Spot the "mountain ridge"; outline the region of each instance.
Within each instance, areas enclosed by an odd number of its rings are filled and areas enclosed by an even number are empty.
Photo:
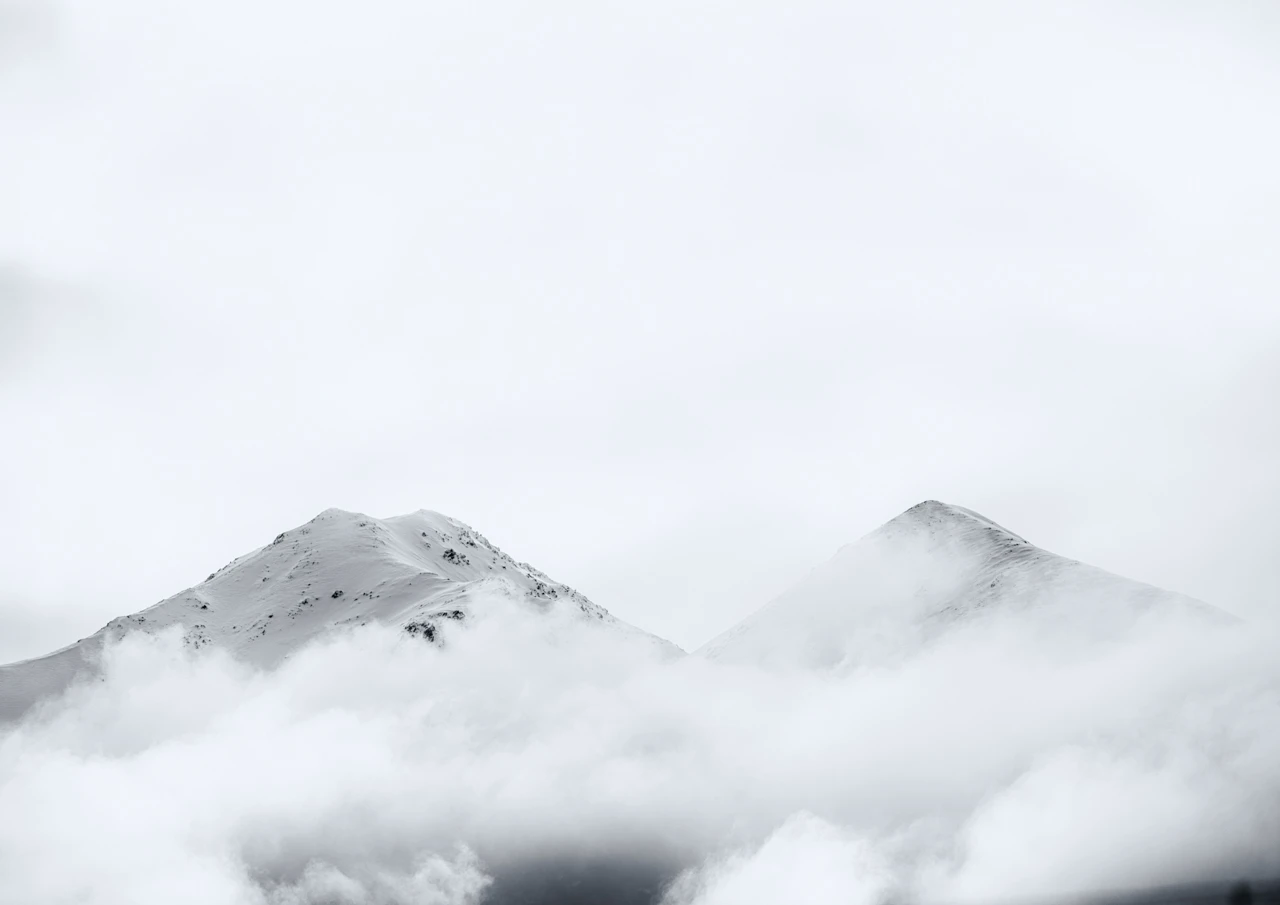
[[[539,610],[560,602],[588,621],[650,641],[671,657],[684,654],[677,646],[623,622],[569,586],[506,554],[468,524],[428,508],[384,520],[332,507],[207,575],[205,580],[147,608],[113,619],[95,634],[43,656],[0,666],[0,721],[11,718],[95,668],[104,645],[134,631],[154,633],[180,625],[186,645],[196,650],[214,644],[257,666],[270,669],[311,639],[345,627],[378,622],[429,642],[442,643],[451,626],[470,618],[478,600],[497,595]],[[1042,549],[974,510],[927,499],[845,546],[800,582],[697,649],[699,655],[732,662],[828,666],[923,642],[955,624],[994,613],[1046,610],[1079,624],[1098,623],[1146,611],[1178,609],[1221,621],[1235,618],[1200,601],[1122,577]]]

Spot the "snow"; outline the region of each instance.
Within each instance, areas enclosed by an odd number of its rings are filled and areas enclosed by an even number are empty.
[[[698,653],[727,663],[818,668],[875,661],[911,650],[954,625],[993,615],[1027,611],[1054,621],[1054,626],[1104,637],[1150,612],[1175,611],[1199,614],[1212,622],[1233,618],[1199,601],[1136,582],[1044,550],[972,510],[932,500],[918,504],[841,551],[797,585],[701,648]]]
[[[186,643],[197,650],[214,644],[257,666],[272,668],[310,640],[336,630],[374,623],[397,627],[425,642],[442,643],[452,628],[497,595],[541,611],[559,602],[608,630],[644,636],[673,657],[682,653],[673,645],[620,621],[576,591],[503,552],[466,524],[429,509],[384,520],[331,508],[215,572],[203,582],[145,610],[115,619],[93,636],[44,657],[0,667],[0,721],[17,717],[37,700],[65,688],[76,676],[94,670],[104,643],[130,632],[156,633],[180,625]],[[1211,621],[1232,618],[1199,601],[1124,578],[1044,550],[970,509],[926,500],[840,551],[802,582],[703,647],[698,653],[728,663],[810,668],[874,662],[913,651],[934,636],[985,615],[1024,611],[1050,614],[1062,628],[1106,635],[1148,611],[1197,612]]]
[[[186,645],[198,649],[216,645],[255,665],[271,668],[312,639],[340,628],[376,623],[404,628],[407,635],[440,642],[453,624],[465,621],[479,602],[499,596],[520,601],[538,611],[560,602],[608,630],[645,636],[674,656],[680,649],[619,620],[575,590],[505,553],[465,523],[428,509],[383,520],[330,508],[302,526],[281,533],[265,546],[227,564],[199,584],[139,612],[114,619],[96,634],[44,657],[0,666],[0,721],[16,718],[37,700],[65,688],[77,676],[94,670],[104,643],[132,632],[157,633],[180,625]]]

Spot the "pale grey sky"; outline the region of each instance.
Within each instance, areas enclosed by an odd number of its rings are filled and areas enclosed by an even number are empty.
[[[0,536],[0,661],[43,653],[170,594],[331,505],[386,516],[424,507],[449,513],[628,620],[690,648],[708,639],[852,540],[923,498],[972,507],[1042,546],[1254,616],[1276,611],[1280,534],[1280,281],[1272,256],[1280,236],[1280,21],[1265,3],[823,3],[306,3],[0,2]]]

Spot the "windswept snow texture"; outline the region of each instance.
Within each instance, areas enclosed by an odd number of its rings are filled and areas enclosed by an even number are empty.
[[[44,657],[0,666],[0,721],[17,718],[39,699],[60,692],[78,676],[96,670],[104,642],[132,632],[156,633],[180,624],[187,646],[198,649],[214,644],[255,665],[271,668],[312,639],[338,628],[377,623],[402,627],[406,633],[432,643],[442,641],[450,623],[466,619],[480,593],[523,600],[537,610],[561,600],[578,609],[583,617],[620,632],[644,635],[571,588],[501,551],[468,525],[428,509],[384,520],[331,508],[304,525],[282,533],[265,546],[224,566],[198,585],[139,612],[115,619],[94,635]],[[651,635],[654,644],[676,655],[680,649]]]
[[[1043,550],[972,510],[935,501],[919,503],[855,543],[846,546],[796,586],[701,648],[699,653],[727,662],[768,666],[825,668],[877,662],[906,654],[952,626],[986,616],[1030,614],[1050,628],[1107,636],[1145,617],[1174,613],[1198,614],[1211,622],[1232,621],[1234,617],[1192,598],[1133,581]]]

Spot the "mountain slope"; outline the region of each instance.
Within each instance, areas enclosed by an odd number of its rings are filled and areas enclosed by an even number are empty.
[[[727,662],[818,667],[873,660],[921,643],[955,623],[997,614],[1035,613],[1066,627],[1104,634],[1152,611],[1193,613],[1215,623],[1233,618],[1199,601],[1125,578],[1043,550],[972,510],[935,501],[918,504],[856,542],[845,547],[796,586],[705,645],[698,653]]]
[[[426,510],[383,520],[331,508],[299,528],[281,533],[271,543],[224,566],[201,583],[140,612],[114,619],[97,633],[47,656],[0,667],[0,720],[15,718],[37,700],[65,688],[78,674],[94,670],[104,643],[135,631],[154,633],[179,625],[187,645],[196,649],[215,644],[258,666],[273,667],[304,643],[339,627],[377,623],[395,626],[428,641],[439,641],[449,624],[468,619],[481,596],[501,595],[540,609],[565,600],[585,618],[608,630],[649,638],[666,652],[678,654],[679,648],[620,621],[575,591],[525,563],[518,562],[460,521]]]

